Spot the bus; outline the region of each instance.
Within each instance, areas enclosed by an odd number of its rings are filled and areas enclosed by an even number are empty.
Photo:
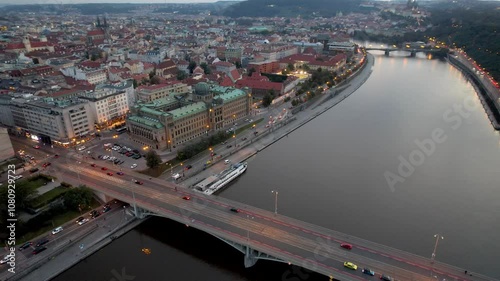
[[[124,133],[128,130],[127,129],[126,127],[124,127],[116,129],[116,132],[120,134],[123,133]]]

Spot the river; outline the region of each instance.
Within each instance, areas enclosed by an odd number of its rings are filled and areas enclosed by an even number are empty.
[[[282,214],[427,257],[433,252],[436,234],[443,235],[436,252],[437,260],[500,279],[500,212],[500,179],[498,171],[500,164],[500,135],[493,128],[473,88],[458,71],[445,62],[418,56],[414,58],[395,55],[386,58],[382,53],[374,52],[375,60],[373,73],[366,83],[344,101],[249,160],[249,170],[220,195],[272,211],[274,207],[274,196],[270,190],[279,190],[278,212]],[[242,255],[219,240],[168,220],[153,218],[54,279],[55,281],[72,280],[113,280],[123,270],[135,280],[234,280],[249,281],[294,280],[287,277],[288,265],[259,261],[254,268],[244,269]],[[322,276],[311,274],[302,280],[326,280]],[[151,249],[151,254],[147,255],[140,251],[143,247]]]

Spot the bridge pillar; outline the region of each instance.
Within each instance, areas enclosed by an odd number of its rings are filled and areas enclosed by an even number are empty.
[[[134,216],[139,219],[142,219],[146,217],[145,211],[147,212],[147,211],[143,209],[134,205],[131,210]]]
[[[390,54],[391,53],[387,50],[384,52],[385,56],[389,56]]]
[[[257,261],[257,258],[254,252],[254,250],[247,246],[246,245],[245,250],[244,263],[246,269],[255,265]]]

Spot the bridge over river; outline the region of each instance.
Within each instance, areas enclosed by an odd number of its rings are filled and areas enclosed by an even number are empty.
[[[216,196],[207,196],[163,180],[151,179],[141,174],[129,172],[121,176],[116,175],[116,167],[108,166],[108,171],[102,171],[99,167],[91,167],[89,162],[75,163],[54,163],[55,168],[63,173],[64,181],[77,185],[84,184],[98,192],[131,204],[130,208],[137,217],[156,216],[164,217],[203,231],[218,238],[242,253],[244,257],[243,261],[246,267],[251,267],[260,259],[269,260],[296,265],[323,274],[331,279],[342,280],[374,280],[379,278],[381,274],[386,274],[397,280],[412,280],[416,281],[431,280],[495,280],[475,273],[464,274],[463,269],[409,253],[295,219]],[[342,265],[346,260],[358,265],[358,270],[349,270]],[[366,275],[360,271],[364,266],[376,272],[374,277]],[[350,243],[353,247],[351,251],[341,248],[339,243]],[[141,180],[143,185],[133,184],[132,179]],[[232,212],[229,208],[237,208],[239,212]],[[109,171],[115,172],[113,176],[106,175]],[[188,196],[190,200],[185,200],[183,196]]]

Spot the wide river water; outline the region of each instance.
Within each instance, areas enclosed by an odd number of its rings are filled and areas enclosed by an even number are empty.
[[[437,260],[500,279],[500,134],[494,130],[473,88],[457,70],[445,62],[418,57],[413,58],[395,55],[388,57],[374,51],[375,64],[369,80],[347,99],[249,160],[249,170],[219,195],[235,200],[274,211],[274,196],[270,190],[279,190],[278,213],[427,257],[433,252],[436,234],[443,235],[435,254]],[[153,218],[57,277],[54,281],[111,280],[123,270],[135,280],[160,281],[212,280],[253,281],[296,280],[287,275],[290,269],[284,264],[260,261],[253,268],[243,269],[243,255],[217,239],[165,219]],[[308,274],[299,280],[327,280],[322,275]],[[149,256],[141,252],[141,248],[150,248],[152,252]]]

